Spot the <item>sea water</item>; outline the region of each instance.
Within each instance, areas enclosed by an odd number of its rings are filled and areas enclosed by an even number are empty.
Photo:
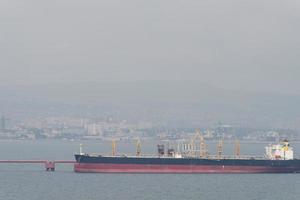
[[[124,200],[141,199],[169,200],[178,199],[201,199],[205,200],[230,199],[260,200],[263,199],[269,200],[280,199],[296,200],[300,199],[300,174],[88,174],[74,173],[72,164],[56,164],[56,172],[46,172],[43,165],[37,164],[0,164],[0,199],[11,200],[19,200],[23,199],[28,200],[77,200],[126,199]],[[0,142],[0,160],[11,159],[31,159],[54,160],[74,160],[73,154],[79,151],[79,144],[83,143],[84,151],[88,153],[97,152],[110,153],[111,147],[110,142],[104,141],[74,141],[52,140],[25,141],[19,140],[5,140]],[[241,142],[241,153],[247,155],[263,155],[265,143],[249,143]],[[123,141],[118,142],[117,149],[119,153],[134,153],[135,149],[134,141]],[[156,147],[156,141],[142,141],[142,150],[146,153],[155,153]],[[230,155],[234,148],[233,143],[224,142],[224,153]],[[216,149],[214,141],[207,144],[212,155]],[[294,144],[296,153],[298,157],[297,148],[300,153],[300,144]]]

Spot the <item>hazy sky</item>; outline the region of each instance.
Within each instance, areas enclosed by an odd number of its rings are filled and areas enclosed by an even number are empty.
[[[0,85],[21,84],[50,84],[54,82],[91,81],[110,80],[114,81],[143,80],[198,80],[204,83],[220,87],[238,90],[271,91],[281,93],[300,94],[300,11],[300,0],[127,0],[0,0]]]

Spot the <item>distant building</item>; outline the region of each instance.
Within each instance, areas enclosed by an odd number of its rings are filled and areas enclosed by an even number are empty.
[[[4,115],[3,117],[2,115],[0,125],[0,130],[5,130],[6,128],[6,124],[5,123],[6,119]]]

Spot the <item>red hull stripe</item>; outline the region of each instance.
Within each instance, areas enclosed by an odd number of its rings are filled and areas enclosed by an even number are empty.
[[[256,166],[225,166],[219,165],[221,166],[215,165],[153,165],[131,164],[104,164],[76,163],[74,166],[74,172],[101,173],[287,173],[300,172],[300,169],[291,168],[283,167]]]

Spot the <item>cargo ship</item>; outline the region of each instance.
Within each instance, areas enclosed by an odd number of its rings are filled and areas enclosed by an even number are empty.
[[[140,150],[137,150],[136,156],[116,155],[113,149],[113,155],[107,156],[96,154],[88,154],[82,153],[82,149],[80,149],[80,153],[75,155],[76,162],[74,166],[74,172],[101,173],[184,173],[188,174],[201,173],[300,173],[300,159],[295,159],[294,156],[293,149],[287,140],[285,140],[280,143],[267,146],[265,149],[265,156],[260,158],[250,157],[242,157],[237,154],[235,157],[231,158],[223,157],[219,155],[214,157],[205,156],[203,153],[197,156],[190,154],[184,154],[174,151],[174,149],[167,149],[166,154],[165,152],[164,145],[158,145],[158,153],[154,156],[144,156],[140,155]]]

